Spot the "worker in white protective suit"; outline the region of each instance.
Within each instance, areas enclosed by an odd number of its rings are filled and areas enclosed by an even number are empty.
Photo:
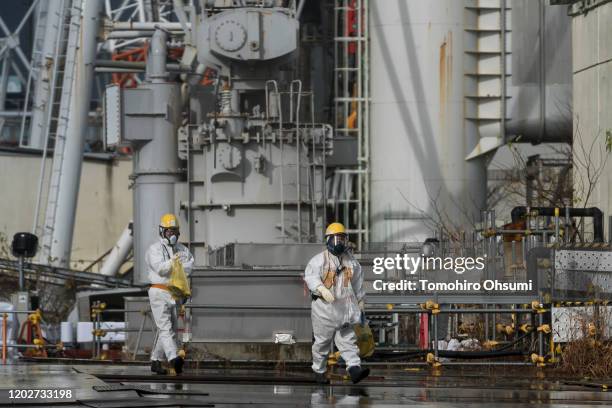
[[[356,335],[352,326],[360,322],[364,307],[364,301],[363,276],[360,264],[356,261],[348,249],[348,237],[344,226],[340,223],[332,223],[327,227],[325,236],[327,249],[313,257],[307,265],[304,279],[312,295],[311,317],[312,321],[314,340],[312,351],[313,362],[312,367],[318,383],[323,384],[329,383],[326,373],[327,360],[331,349],[332,339],[346,364],[347,370],[353,383],[357,383],[369,375],[369,368],[362,369]]]
[[[177,302],[168,289],[168,285],[172,268],[173,260],[178,259],[182,265],[185,272],[189,277],[194,262],[194,258],[186,247],[178,242],[180,232],[177,217],[172,214],[166,214],[161,217],[159,228],[159,241],[151,245],[147,251],[145,259],[148,270],[148,276],[151,284],[148,293],[152,313],[158,332],[151,356],[151,370],[158,374],[166,374],[166,370],[162,366],[162,361],[165,357],[174,368],[177,374],[181,374],[184,363],[183,357],[177,354],[177,340],[178,314],[181,301]]]

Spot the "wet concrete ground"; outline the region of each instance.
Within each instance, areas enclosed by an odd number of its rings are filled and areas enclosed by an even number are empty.
[[[147,366],[123,365],[118,364],[104,365],[17,364],[0,367],[0,406],[93,407],[107,408],[124,407],[216,407],[221,408],[253,406],[266,407],[400,407],[407,406],[457,408],[474,408],[504,406],[511,407],[525,407],[534,404],[549,407],[575,407],[612,406],[612,395],[593,383],[577,385],[572,382],[585,380],[539,372],[531,367],[445,367],[435,372],[427,367],[393,368],[373,367],[372,377],[357,386],[343,380],[340,368],[331,386],[320,386],[309,382],[311,374],[306,371],[294,371],[283,373],[273,370],[249,369],[235,370],[221,369],[187,370],[183,377],[153,377]],[[8,390],[51,388],[71,389],[74,395],[69,399],[45,400],[9,399]]]

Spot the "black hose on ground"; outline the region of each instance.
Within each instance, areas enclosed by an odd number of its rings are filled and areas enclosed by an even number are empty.
[[[494,350],[480,351],[460,351],[438,350],[438,357],[465,359],[473,359],[498,357],[517,356],[528,355],[530,351],[512,350],[507,350],[524,339],[532,333],[530,331],[523,334],[516,339]],[[374,355],[369,360],[376,359],[374,360],[379,361],[383,359],[387,361],[395,361],[403,359],[409,359],[426,356],[429,353],[434,353],[434,349],[429,349],[427,350],[420,350],[401,352],[393,352],[375,351]]]

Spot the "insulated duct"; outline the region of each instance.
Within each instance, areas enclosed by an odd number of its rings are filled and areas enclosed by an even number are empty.
[[[565,7],[550,6],[549,0],[512,0],[512,69],[509,105],[509,119],[506,123],[505,129],[508,140],[534,143],[572,142],[572,55],[571,20]]]

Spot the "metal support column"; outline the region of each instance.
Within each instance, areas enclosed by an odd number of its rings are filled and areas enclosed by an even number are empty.
[[[67,61],[64,79],[64,87],[70,84],[70,94],[62,98],[62,104],[60,108],[60,115],[67,115],[59,119],[65,121],[64,126],[60,123],[57,130],[49,192],[47,203],[45,227],[43,233],[42,261],[51,265],[65,266],[69,264],[80,179],[84,144],[91,96],[98,39],[97,38],[103,2],[95,0],[83,0],[82,3],[77,2],[73,3],[69,44],[74,43],[76,47],[74,61]],[[73,69],[69,69],[69,63],[74,63]]]

